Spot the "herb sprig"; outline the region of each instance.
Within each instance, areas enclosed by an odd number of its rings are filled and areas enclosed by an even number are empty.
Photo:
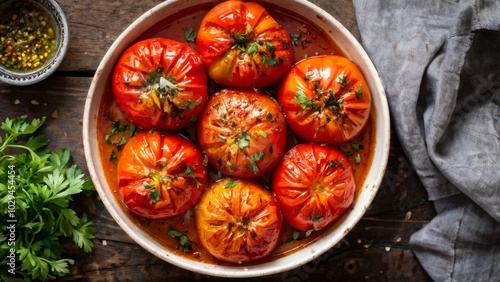
[[[21,118],[11,119],[7,118],[0,126],[4,139],[0,134],[0,212],[4,215],[0,219],[0,240],[1,280],[14,278],[3,276],[14,274],[27,280],[46,280],[69,274],[69,265],[75,262],[71,259],[62,257],[64,250],[60,242],[59,237],[69,237],[81,248],[86,252],[91,252],[95,233],[94,227],[85,214],[78,216],[76,211],[71,208],[73,197],[83,191],[94,191],[92,181],[84,179],[83,173],[74,164],[70,165],[70,152],[66,149],[51,151],[46,147],[50,141],[45,135],[33,135],[45,123],[45,118],[33,119],[30,123]],[[7,253],[14,252],[17,259],[17,263],[14,269],[8,269]],[[6,237],[7,227],[15,226],[16,241]]]

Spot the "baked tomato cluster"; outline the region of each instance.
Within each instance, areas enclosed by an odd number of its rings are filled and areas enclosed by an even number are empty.
[[[352,167],[346,155],[339,149],[340,145],[356,138],[363,130],[370,115],[371,95],[369,88],[357,66],[346,58],[330,55],[310,57],[295,64],[291,36],[261,5],[252,2],[226,1],[217,5],[205,15],[196,34],[196,50],[180,42],[162,38],[153,38],[140,41],[127,49],[117,62],[112,79],[112,88],[117,105],[130,122],[139,126],[139,132],[126,143],[116,165],[119,194],[124,204],[131,212],[148,219],[166,219],[183,215],[185,220],[190,209],[194,210],[196,231],[194,240],[216,259],[233,263],[242,263],[268,256],[281,243],[284,223],[296,230],[310,232],[326,228],[342,216],[353,202],[356,186]],[[214,93],[207,93],[209,78],[218,84]],[[187,127],[187,139],[173,131]],[[178,238],[189,241],[188,237],[174,232]],[[261,89],[271,85],[268,92]]]

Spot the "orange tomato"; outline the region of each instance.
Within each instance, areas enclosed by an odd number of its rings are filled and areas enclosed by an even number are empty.
[[[258,88],[267,86],[279,80],[294,63],[293,45],[290,36],[283,27],[270,16],[266,9],[254,2],[226,1],[217,5],[206,14],[202,21],[197,33],[196,45],[211,78],[222,86]]]
[[[283,219],[276,202],[271,193],[258,183],[250,180],[225,178],[213,184],[202,196],[195,211],[195,217],[198,234],[201,242],[205,249],[216,258],[228,262],[241,263],[258,259],[269,255],[280,241]]]
[[[284,154],[286,145],[287,131],[284,117],[277,102],[269,96],[263,93],[244,89],[223,89],[211,96],[208,101],[205,108],[200,116],[197,126],[197,137],[198,143],[207,157],[210,164],[218,170],[228,175],[247,178],[260,176],[270,171],[277,164]]]
[[[331,143],[336,144],[350,141],[359,135],[364,128],[370,115],[371,105],[371,94],[368,86],[361,72],[353,62],[341,56],[324,56],[312,57],[301,61],[294,66],[283,79],[280,85],[277,96],[278,100],[282,106],[290,128],[296,134],[306,140],[321,143]]]

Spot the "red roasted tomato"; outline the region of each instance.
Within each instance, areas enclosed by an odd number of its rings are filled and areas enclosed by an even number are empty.
[[[112,82],[112,88],[117,104],[130,121],[145,129],[158,128],[172,130],[178,129],[185,126],[200,113],[207,98],[207,80],[202,61],[198,53],[192,48],[180,42],[162,38],[151,38],[136,43],[123,53],[115,67]]]
[[[352,203],[356,186],[352,169],[347,159],[339,149],[332,147],[313,144],[299,144],[288,151],[282,161],[276,168],[272,182],[272,188],[285,219],[290,225],[300,230],[318,230],[323,229],[340,217]]]
[[[280,107],[276,101],[264,93],[243,89],[223,89],[211,96],[208,101],[205,108],[200,116],[197,126],[197,138],[200,146],[206,155],[210,164],[220,171],[232,176],[247,178],[260,176],[270,171],[281,159],[285,152],[287,133],[285,120]]]
[[[196,46],[208,70],[208,74],[213,80],[222,85],[232,87],[243,87],[258,88],[270,85],[280,79],[292,65],[294,61],[292,42],[290,36],[282,26],[273,19],[263,7],[256,3],[236,1],[227,1],[219,4],[209,11],[203,19],[197,33]]]
[[[126,144],[118,161],[117,170],[118,186],[122,200],[130,211],[145,218],[158,219],[170,217],[181,214],[194,206],[202,193],[207,181],[207,170],[203,163],[204,158],[194,144],[177,134],[161,134],[157,131],[151,132],[142,132],[130,139]]]
[[[258,259],[269,255],[275,248],[280,240],[283,221],[281,213],[275,200],[269,191],[254,181],[242,179],[238,180],[227,178],[214,183],[202,196],[195,211],[195,217],[199,238],[205,249],[215,257],[224,261],[236,263],[241,263]]]
[[[315,142],[336,144],[350,141],[359,135],[364,128],[370,115],[371,103],[371,94],[368,86],[362,74],[356,65],[351,61],[342,57],[330,55],[314,57],[303,60],[295,65],[284,78],[280,85],[277,98],[282,106],[289,125],[294,133],[306,140]]]

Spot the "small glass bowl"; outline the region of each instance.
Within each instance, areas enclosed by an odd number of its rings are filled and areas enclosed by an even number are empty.
[[[46,14],[50,19],[52,21],[56,37],[56,46],[49,60],[39,67],[28,71],[18,71],[6,68],[3,64],[0,63],[0,82],[18,86],[31,85],[43,80],[52,74],[58,67],[66,54],[69,43],[69,32],[67,20],[59,4],[54,0],[9,0],[7,1],[0,1],[0,11],[10,9],[14,4],[18,5],[19,3],[24,2],[38,8]]]

